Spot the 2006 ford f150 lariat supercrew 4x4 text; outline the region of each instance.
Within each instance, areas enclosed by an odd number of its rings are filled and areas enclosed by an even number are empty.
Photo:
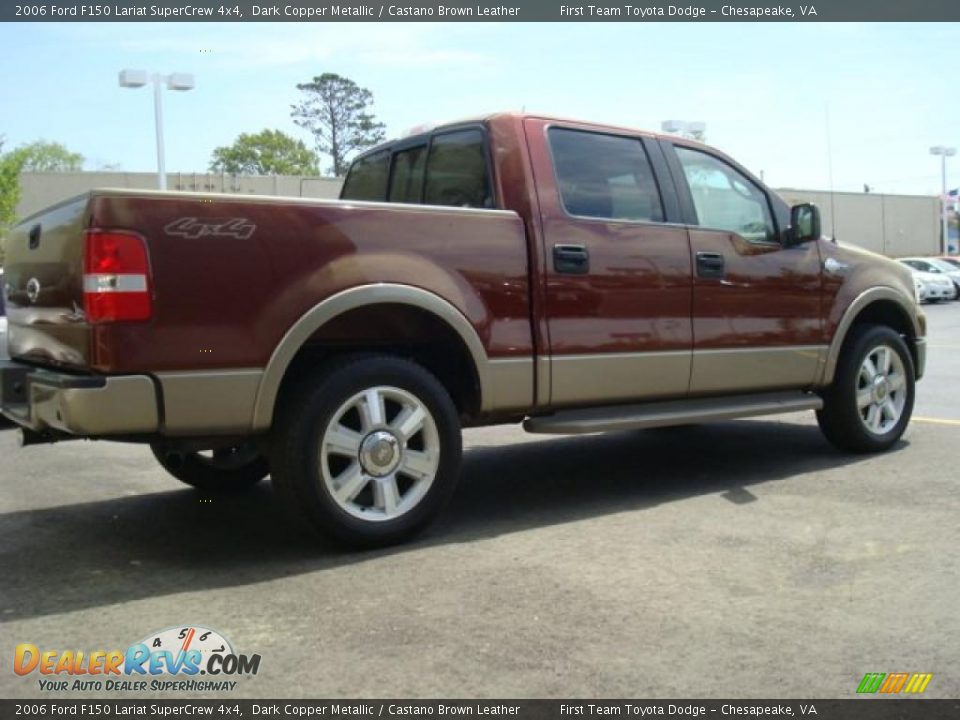
[[[10,357],[0,368],[2,413],[21,426],[26,445],[78,436],[149,443],[159,462],[174,476],[205,491],[243,489],[269,476],[291,509],[319,529],[356,545],[384,544],[405,539],[434,517],[454,491],[461,459],[461,427],[522,421],[531,433],[581,433],[670,425],[813,409],[828,440],[850,452],[882,451],[898,440],[909,421],[925,358],[925,323],[908,269],[879,256],[821,239],[819,211],[813,205],[788,206],[745,169],[716,150],[691,141],[615,127],[520,114],[500,114],[443,126],[379,146],[354,160],[339,201],[124,190],[95,190],[22,221],[7,238],[5,275]]]

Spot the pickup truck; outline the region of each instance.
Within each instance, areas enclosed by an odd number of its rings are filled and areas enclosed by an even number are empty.
[[[454,491],[461,463],[461,428],[519,421],[534,433],[594,433],[812,410],[828,440],[847,452],[880,452],[898,441],[909,421],[925,360],[925,322],[908,269],[891,260],[821,238],[819,211],[811,204],[790,207],[751,173],[721,152],[689,140],[624,128],[524,114],[497,114],[437,127],[372,149],[353,161],[338,200],[97,189],[22,221],[5,240],[9,357],[0,368],[0,410],[21,428],[24,445],[77,437],[146,443],[169,474],[205,492],[242,490],[268,477],[294,513],[325,533],[355,545],[381,545],[405,540],[435,517]]]

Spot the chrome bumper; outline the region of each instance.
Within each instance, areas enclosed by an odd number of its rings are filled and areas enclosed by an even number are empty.
[[[0,413],[16,424],[39,433],[52,431],[85,437],[156,432],[160,426],[154,382],[145,375],[107,377],[87,375],[73,375],[44,370],[13,361],[3,360],[0,364]]]

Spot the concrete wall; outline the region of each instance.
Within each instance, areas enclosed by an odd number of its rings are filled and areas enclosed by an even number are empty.
[[[925,196],[887,195],[859,193],[835,193],[789,189],[776,191],[789,203],[815,202],[821,210],[823,235],[836,237],[839,242],[852,244],[893,257],[940,254],[941,206],[938,198]]]
[[[343,181],[337,178],[286,176],[251,176],[235,177],[203,173],[170,173],[167,177],[168,190],[216,192],[315,198],[337,198]],[[21,177],[22,197],[17,209],[19,218],[25,217],[59,201],[81,194],[95,188],[122,188],[155,189],[157,185],[156,173],[78,172],[74,173],[24,173]]]
[[[788,203],[815,202],[821,208],[824,235],[835,235],[840,242],[853,244],[890,256],[939,254],[940,220],[940,203],[936,197],[868,194],[783,189],[777,191]],[[235,177],[202,173],[170,173],[168,177],[168,189],[175,190],[234,193],[319,198],[336,198],[343,182],[336,178],[283,176],[255,176]],[[54,203],[98,187],[138,188],[151,189],[156,187],[156,175],[151,173],[82,172],[78,173],[25,173],[21,178],[23,192],[17,215],[24,217]]]

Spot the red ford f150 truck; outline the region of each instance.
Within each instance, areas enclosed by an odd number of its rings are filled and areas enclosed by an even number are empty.
[[[384,544],[405,539],[435,516],[454,490],[461,459],[461,427],[522,421],[531,433],[582,433],[669,425],[813,409],[827,438],[845,451],[886,450],[905,432],[925,358],[925,326],[908,269],[876,255],[823,241],[815,206],[789,207],[749,172],[717,150],[690,141],[627,129],[530,115],[500,114],[444,126],[380,146],[354,160],[339,201],[98,189],[19,223],[6,240],[5,288],[11,358],[0,367],[0,410],[22,428],[25,444],[80,437],[149,443],[159,462],[174,476],[205,491],[242,489],[270,476],[292,509],[323,531],[355,544]]]

